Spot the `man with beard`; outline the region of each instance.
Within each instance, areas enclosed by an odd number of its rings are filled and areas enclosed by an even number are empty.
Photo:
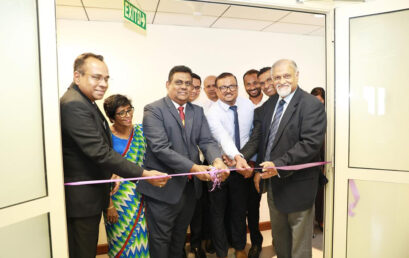
[[[319,161],[320,157],[320,150],[324,140],[326,127],[326,116],[324,106],[313,96],[302,90],[298,85],[299,73],[296,63],[291,60],[283,59],[274,63],[271,71],[273,84],[278,93],[270,98],[260,108],[262,130],[259,136],[258,161],[263,168],[263,173],[256,173],[254,180],[255,186],[259,190],[260,180],[263,179],[267,194],[273,241],[278,258],[288,257],[297,258],[305,258],[312,257],[312,244],[311,237],[313,233],[314,201],[317,190],[320,167],[307,168],[296,171],[278,171],[274,167],[300,164]]]
[[[251,69],[244,74],[243,77],[244,86],[246,91],[249,96],[249,98],[252,102],[256,108],[260,106],[264,103],[263,98],[263,94],[262,94],[260,85],[257,77],[258,71],[254,69]]]

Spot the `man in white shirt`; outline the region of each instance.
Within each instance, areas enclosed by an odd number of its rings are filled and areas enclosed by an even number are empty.
[[[265,99],[257,77],[259,71],[255,70],[256,69],[251,69],[246,72],[243,76],[243,80],[244,86],[246,91],[249,96],[249,98],[256,108],[260,106],[264,103],[266,99]]]
[[[235,161],[236,166],[239,170],[232,172],[229,178],[221,187],[209,193],[211,216],[213,243],[218,257],[226,257],[228,250],[228,243],[226,234],[224,217],[227,208],[229,209],[230,217],[227,221],[231,223],[232,246],[236,251],[236,257],[247,257],[244,250],[246,243],[246,216],[248,192],[247,179],[252,176],[252,172],[239,150],[247,142],[249,138],[253,120],[254,106],[250,100],[238,96],[237,78],[232,73],[223,73],[216,78],[216,90],[219,100],[213,104],[206,114],[211,132],[213,136],[222,148],[223,151],[230,159]]]

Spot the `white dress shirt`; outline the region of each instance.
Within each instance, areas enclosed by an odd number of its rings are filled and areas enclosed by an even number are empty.
[[[230,159],[234,159],[234,156],[241,155],[235,144],[234,137],[234,112],[229,107],[231,106],[219,100],[211,106],[206,115],[212,135],[220,145],[224,152]],[[240,136],[240,149],[246,144],[249,139],[253,121],[254,111],[254,104],[249,100],[240,96],[236,99],[236,103],[238,115]]]
[[[269,97],[268,97],[262,93],[260,94],[263,94],[263,97],[261,101],[257,104],[254,104],[253,102],[254,108],[258,108],[259,107],[267,100],[268,100]]]

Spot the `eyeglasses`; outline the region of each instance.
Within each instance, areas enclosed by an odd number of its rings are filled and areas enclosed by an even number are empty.
[[[283,79],[288,80],[292,78],[292,75],[290,74],[284,74],[283,76],[277,75],[279,76],[273,76],[273,80],[276,81],[280,81],[282,77],[283,78],[285,78]]]
[[[119,112],[115,114],[122,118],[129,115],[133,114],[134,108],[135,107],[132,107],[126,110],[122,110],[121,112]]]
[[[229,89],[231,91],[235,91],[237,89],[237,85],[231,85],[227,86],[222,86],[218,87],[221,92],[225,92]]]
[[[269,85],[272,83],[272,79],[270,78],[269,78],[265,81],[260,81],[259,83],[261,87],[264,87],[266,84]]]
[[[104,80],[107,84],[110,78],[109,76],[105,76],[105,78],[103,75],[99,74],[95,74],[83,73],[89,75],[92,79],[99,83],[100,83]]]

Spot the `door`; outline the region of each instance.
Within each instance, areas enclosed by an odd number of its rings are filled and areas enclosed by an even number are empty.
[[[56,39],[54,1],[42,0],[0,0],[0,65],[2,78],[0,100],[0,174],[2,185],[0,189],[0,257],[68,257],[66,230],[60,130],[59,119],[59,103],[57,77]]]
[[[409,1],[377,1],[335,9],[335,164],[335,171],[333,239],[333,257],[363,258],[368,257],[409,257],[409,246],[407,242],[409,235],[409,172],[409,71]]]

